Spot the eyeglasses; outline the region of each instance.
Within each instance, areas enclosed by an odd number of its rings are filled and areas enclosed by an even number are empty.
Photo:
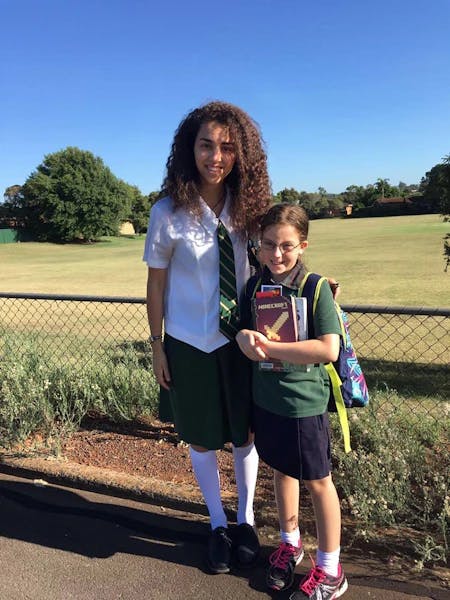
[[[300,246],[301,246],[302,242],[300,242],[296,245],[288,242],[284,243],[278,245],[271,241],[263,239],[260,245],[261,249],[270,252],[275,252],[278,248],[282,254],[285,254],[291,252]]]

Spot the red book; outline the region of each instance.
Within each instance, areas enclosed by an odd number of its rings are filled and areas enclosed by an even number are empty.
[[[297,317],[295,305],[295,297],[273,296],[266,297],[265,292],[263,297],[255,297],[253,301],[253,310],[255,329],[266,336],[270,341],[289,342],[294,342],[298,340]],[[259,362],[259,366],[260,370],[269,371],[290,371],[293,365],[276,360]]]

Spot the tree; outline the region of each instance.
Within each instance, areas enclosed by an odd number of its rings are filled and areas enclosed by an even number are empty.
[[[299,205],[303,207],[308,214],[308,216],[312,214],[315,200],[314,201],[313,195],[305,191],[300,191]]]
[[[6,188],[4,194],[4,202],[0,206],[0,223],[5,223],[9,224],[12,220],[15,224],[20,226],[20,222],[18,221],[17,214],[22,198],[22,186],[16,184]]]
[[[443,162],[436,165],[429,171],[425,175],[421,180],[420,189],[425,200],[429,203],[431,207],[435,207],[439,209],[443,217],[446,222],[450,221],[450,154],[442,158]],[[446,263],[445,271],[447,271],[450,261],[450,232],[444,238],[444,255]]]
[[[275,197],[276,202],[286,202],[294,204],[298,204],[301,196],[297,190],[293,188],[285,188],[277,193]]]
[[[382,198],[397,197],[401,195],[399,189],[389,184],[389,179],[378,178],[374,185],[374,189],[378,192],[378,198]]]
[[[4,194],[4,203],[9,203],[7,204],[13,205],[17,203],[19,198],[21,197],[22,187],[21,185],[16,184],[6,188]]]
[[[448,172],[450,167],[449,157],[443,157],[444,162],[436,165],[429,171],[425,175],[421,180],[420,189],[423,195],[424,199],[428,202],[431,207],[441,211],[443,215],[450,213],[450,209],[448,205],[449,183],[449,176]]]
[[[136,186],[133,186],[131,209],[129,220],[133,223],[134,229],[137,234],[144,233],[147,231],[150,209],[160,196],[160,192],[156,191],[150,192],[148,196],[143,195]]]
[[[45,156],[43,161],[26,181],[22,189],[23,198],[19,204],[26,228],[39,240],[66,241],[81,239],[88,241],[94,240],[103,235],[117,235],[120,223],[129,213],[131,203],[130,186],[113,175],[109,168],[105,166],[101,158],[95,156],[90,152],[81,150],[75,147],[68,147],[61,151]]]
[[[444,171],[442,175],[442,193],[440,205],[443,217],[446,222],[450,221],[450,154],[443,158],[443,167]],[[444,239],[444,255],[446,262],[445,270],[447,271],[448,267],[450,264],[450,233],[447,233]]]

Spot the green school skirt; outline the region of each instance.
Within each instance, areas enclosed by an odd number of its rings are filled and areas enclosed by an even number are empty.
[[[240,351],[236,342],[232,341],[210,353],[203,352],[166,334],[163,340],[171,374],[171,388],[169,392],[161,388],[159,414],[161,420],[173,422],[178,435],[183,441],[212,450],[221,449],[226,442],[231,442],[236,446],[241,446],[247,442],[250,428],[251,398],[251,363]]]

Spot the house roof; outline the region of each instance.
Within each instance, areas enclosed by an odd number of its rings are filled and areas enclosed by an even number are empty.
[[[386,205],[411,203],[410,199],[406,197],[390,197],[386,198],[382,197],[377,199],[376,202],[381,205]]]

